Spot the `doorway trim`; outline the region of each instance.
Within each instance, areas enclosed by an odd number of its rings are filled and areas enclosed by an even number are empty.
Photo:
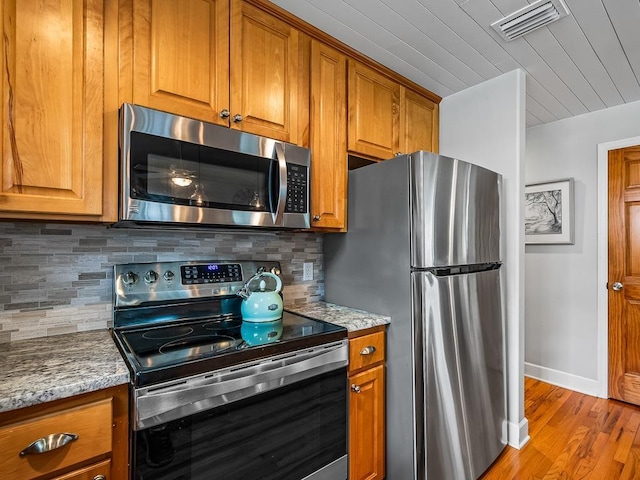
[[[598,340],[597,344],[599,396],[603,398],[608,398],[608,291],[605,287],[608,280],[608,154],[610,150],[640,145],[640,136],[628,138],[598,144],[597,167],[598,202],[598,229],[597,302],[597,308]]]

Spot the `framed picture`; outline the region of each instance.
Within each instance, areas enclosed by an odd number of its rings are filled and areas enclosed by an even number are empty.
[[[526,185],[525,190],[525,244],[574,244],[574,202],[573,179],[565,179],[556,181]]]

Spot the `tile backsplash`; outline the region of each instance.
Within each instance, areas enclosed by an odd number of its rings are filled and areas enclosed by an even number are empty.
[[[0,343],[24,339],[110,327],[112,322],[112,266],[119,263],[189,260],[220,260],[265,259],[281,261],[285,305],[320,300],[324,298],[322,235],[313,233],[281,232],[276,233],[190,230],[143,230],[119,229],[98,225],[23,223],[0,223]],[[303,262],[314,262],[314,281],[302,281]]]

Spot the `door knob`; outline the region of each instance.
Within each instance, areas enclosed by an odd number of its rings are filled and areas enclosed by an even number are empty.
[[[619,282],[615,282],[614,284],[613,282],[612,289],[615,291],[619,291],[623,289],[623,284]]]

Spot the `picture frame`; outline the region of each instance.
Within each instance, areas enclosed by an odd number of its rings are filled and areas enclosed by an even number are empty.
[[[525,185],[525,244],[574,244],[574,183],[573,178]]]

